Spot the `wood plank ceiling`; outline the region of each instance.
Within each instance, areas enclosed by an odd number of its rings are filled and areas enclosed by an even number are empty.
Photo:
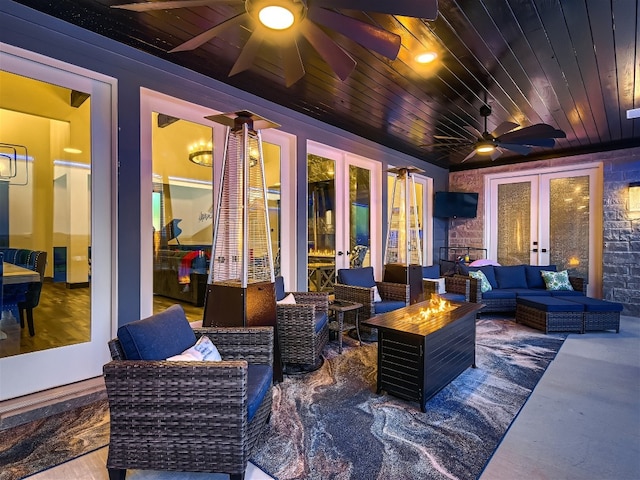
[[[20,3],[183,66],[423,160],[453,170],[524,161],[546,157],[640,146],[640,119],[626,119],[627,110],[640,108],[640,8],[636,0],[439,0],[439,17],[434,21],[364,12],[339,11],[401,35],[402,45],[397,59],[392,61],[368,50],[346,37],[327,29],[327,33],[358,62],[354,71],[346,81],[341,81],[305,40],[298,41],[306,72],[303,78],[287,89],[283,77],[281,48],[270,43],[262,46],[252,68],[229,78],[228,74],[250,35],[251,24],[234,26],[193,51],[172,53],[166,52],[205,30],[245,10],[242,2],[147,12],[133,12],[109,8],[135,0],[17,0]],[[527,156],[507,152],[494,162],[480,154],[461,164],[472,146],[424,146],[438,143],[433,136],[462,137],[474,142],[465,125],[485,130],[479,110],[484,101],[493,108],[488,120],[488,131],[507,120],[526,126],[544,122],[567,133],[553,149],[537,148]],[[437,51],[438,59],[427,66],[418,64],[414,57],[425,50]]]

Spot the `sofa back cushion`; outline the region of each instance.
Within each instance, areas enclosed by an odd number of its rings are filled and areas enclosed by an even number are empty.
[[[280,301],[284,299],[286,295],[285,294],[284,278],[282,276],[279,276],[275,277],[275,291],[276,301]]]
[[[507,288],[528,288],[525,271],[525,265],[517,265],[513,266],[504,266],[494,267],[494,271],[498,287],[502,289]]]
[[[468,276],[470,271],[482,271],[492,288],[498,288],[498,285],[494,271],[494,268],[498,268],[491,265],[487,265],[478,267],[471,267],[461,264],[460,267],[461,273]]]
[[[438,279],[440,276],[440,266],[438,265],[432,265],[430,266],[423,266],[422,269],[422,278],[431,279]]]
[[[348,269],[342,269],[338,270],[338,282],[347,285],[369,288],[376,286],[374,275],[373,267],[362,267],[364,268]]]
[[[162,360],[181,353],[196,344],[196,337],[186,317],[182,305],[173,305],[164,311],[144,319],[135,321],[122,326],[118,330],[117,335],[127,360]]]
[[[526,265],[525,269],[527,284],[528,288],[532,288],[547,289],[543,278],[541,274],[541,270],[550,271],[557,271],[556,265],[538,266],[540,265]]]

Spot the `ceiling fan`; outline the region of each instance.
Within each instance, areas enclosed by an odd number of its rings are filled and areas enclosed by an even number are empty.
[[[401,42],[400,36],[376,26],[339,13],[335,9],[370,11],[380,13],[435,20],[438,13],[438,0],[226,0],[171,0],[167,1],[150,1],[111,6],[115,8],[140,12],[214,5],[219,4],[244,4],[244,11],[218,24],[172,49],[169,53],[192,50],[212,39],[228,28],[243,23],[249,24],[252,32],[230,72],[229,77],[250,68],[263,42],[272,42],[283,49],[283,58],[285,82],[288,88],[304,76],[305,71],[298,45],[300,36],[305,38],[341,80],[345,80],[355,68],[356,61],[326,33],[319,25],[335,31],[353,40],[366,48],[393,60],[397,57]]]
[[[528,155],[534,147],[554,147],[556,138],[566,138],[565,132],[547,124],[542,123],[520,128],[520,125],[512,122],[506,121],[497,126],[492,132],[487,132],[487,118],[492,112],[491,107],[485,104],[480,107],[480,114],[484,119],[484,132],[482,133],[472,126],[467,125],[463,128],[476,137],[476,141],[466,138],[434,135],[435,139],[442,142],[429,146],[451,146],[460,147],[473,146],[473,150],[463,159],[461,163],[468,160],[477,154],[490,154],[491,160],[495,160],[504,153],[504,150],[509,150],[522,155]]]

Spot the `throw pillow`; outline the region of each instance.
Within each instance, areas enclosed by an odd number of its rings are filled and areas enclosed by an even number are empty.
[[[382,299],[379,293],[378,288],[379,287],[375,286],[373,288],[372,286],[374,293],[374,302],[382,302]]]
[[[208,336],[204,335],[196,342],[194,346],[186,350],[181,354],[166,358],[170,361],[220,361],[222,360],[219,352]]]
[[[492,287],[484,273],[482,271],[478,270],[479,271],[469,271],[469,276],[476,279],[480,281],[481,287],[481,292],[483,293],[492,290]]]
[[[547,271],[542,270],[541,274],[544,280],[547,290],[574,290],[569,280],[568,271],[564,270],[559,272]]]
[[[287,305],[296,304],[296,301],[293,293],[289,293],[286,297],[281,300],[276,301],[276,304],[281,305]]]

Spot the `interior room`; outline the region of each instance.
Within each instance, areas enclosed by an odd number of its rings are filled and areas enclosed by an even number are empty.
[[[414,478],[496,479],[519,478],[620,479],[640,477],[640,285],[640,7],[637,1],[593,2],[486,0],[367,1],[357,0],[82,0],[7,0],[0,5],[0,466],[1,478],[185,479]],[[276,10],[283,25],[269,23],[269,9]]]

